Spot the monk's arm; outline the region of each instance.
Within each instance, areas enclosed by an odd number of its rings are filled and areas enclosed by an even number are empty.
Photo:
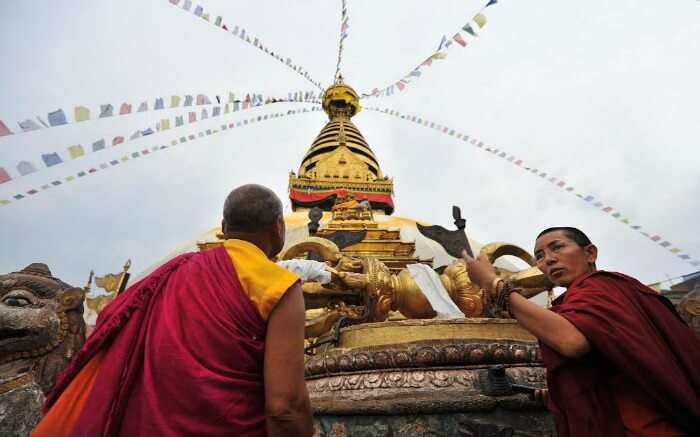
[[[269,316],[265,347],[264,380],[266,403],[266,423],[268,436],[312,436],[313,429],[309,398],[304,379],[304,304],[301,286],[297,282],[285,294]]]
[[[579,357],[590,351],[590,343],[580,330],[564,317],[539,306],[517,293],[510,293],[510,310],[521,325],[541,341],[562,355],[571,358]]]

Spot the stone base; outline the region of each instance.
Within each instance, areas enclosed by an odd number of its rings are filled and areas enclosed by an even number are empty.
[[[449,414],[350,416],[316,416],[314,420],[314,437],[444,437],[448,436],[471,437],[554,437],[553,425],[549,414],[542,411],[516,412],[498,409],[487,413],[457,413]]]

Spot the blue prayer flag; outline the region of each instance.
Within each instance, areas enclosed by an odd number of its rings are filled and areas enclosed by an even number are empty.
[[[48,113],[48,120],[50,125],[53,126],[57,126],[67,124],[66,116],[65,115],[62,109],[61,109],[56,110],[56,111]]]
[[[43,154],[42,155],[42,159],[47,167],[50,167],[59,164],[63,162],[58,153],[53,152],[55,153]]]

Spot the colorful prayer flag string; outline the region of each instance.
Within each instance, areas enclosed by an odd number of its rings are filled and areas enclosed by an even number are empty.
[[[16,202],[36,195],[51,188],[61,186],[65,184],[95,173],[99,172],[127,162],[131,160],[149,156],[153,153],[201,138],[261,122],[270,121],[282,117],[321,111],[321,107],[316,105],[309,110],[308,108],[289,110],[285,113],[281,112],[264,114],[233,122],[222,124],[219,129],[207,129],[195,133],[185,134],[175,137],[168,143],[147,148],[126,154],[119,158],[110,160],[70,175],[56,179],[37,188],[33,188],[21,193],[17,193],[11,196],[12,200],[0,198],[0,206],[6,206]]]
[[[375,87],[371,92],[361,93],[361,99],[373,97],[386,97],[395,94],[396,90],[400,92],[404,90],[407,86],[417,79],[421,77],[426,68],[432,66],[433,61],[444,60],[447,56],[447,51],[455,42],[464,48],[479,35],[487,22],[486,16],[483,13],[485,9],[497,3],[497,0],[489,0],[488,3],[450,38],[448,38],[447,34],[443,35],[436,51],[419,64],[410,72],[397,81],[381,89]]]
[[[164,118],[157,122],[155,126],[137,130],[128,136],[124,135],[115,136],[111,141],[111,146],[116,146],[127,141],[131,141],[185,125],[186,115],[188,124],[196,123],[200,120],[204,120],[226,114],[250,109],[264,105],[287,102],[298,102],[313,103],[318,102],[316,94],[312,91],[302,92],[289,92],[287,98],[268,97],[264,98],[262,94],[247,94],[243,101],[236,100],[233,93],[229,93],[229,103],[213,106],[206,95],[199,94],[197,101],[204,102],[195,110],[190,110],[187,114],[183,113],[172,118]],[[69,159],[78,159],[87,154],[105,150],[106,146],[105,138],[100,138],[92,143],[91,148],[87,149],[81,145],[72,145],[66,148]],[[16,166],[15,179],[41,170],[34,163],[22,160]],[[61,164],[67,161],[57,152],[41,154],[41,160],[46,168]],[[0,185],[13,179],[6,168],[0,167]],[[221,99],[217,96],[216,101],[220,103]]]
[[[568,192],[602,212],[608,214],[622,224],[639,233],[681,259],[696,267],[700,266],[700,259],[695,258],[670,242],[660,235],[650,233],[643,229],[641,225],[635,224],[626,216],[615,208],[601,201],[593,201],[597,199],[592,195],[579,192],[572,185],[557,177],[541,169],[527,165],[525,161],[494,146],[487,145],[482,141],[451,128],[415,115],[403,114],[397,111],[386,108],[372,107],[364,107],[365,110],[373,111],[396,117],[403,120],[415,123],[421,126],[433,129],[474,146],[501,159],[505,160],[537,177],[544,178],[556,187]]]
[[[73,117],[71,122],[70,111],[66,112],[61,108],[47,114],[48,124],[43,121],[39,115],[35,117],[40,123],[29,118],[19,122],[20,130],[13,133],[4,122],[0,119],[0,137],[34,131],[46,128],[51,128],[73,123],[83,122],[116,116],[121,116],[152,111],[183,107],[208,106],[221,104],[227,94],[215,95],[213,100],[206,94],[200,93],[198,94],[185,94],[171,95],[167,105],[164,97],[157,97],[153,100],[153,104],[149,105],[151,99],[138,99],[139,104],[126,102],[121,103],[118,107],[109,103],[100,105],[97,110],[82,105],[74,106],[72,113]],[[272,98],[264,99],[263,94],[253,93],[248,93],[238,100],[233,92],[229,91],[226,103],[233,104],[259,106]],[[292,101],[309,101],[316,98],[316,91],[297,91],[289,94],[287,100]]]
[[[349,24],[348,23],[349,17],[347,13],[347,5],[346,0],[341,0],[342,9],[341,12],[341,22],[340,33],[339,48],[336,69],[335,76],[334,74],[335,79],[338,79],[340,75],[340,71],[344,41],[348,35]]]
[[[309,74],[307,70],[303,69],[300,65],[294,64],[290,57],[285,58],[278,53],[276,53],[260,42],[259,38],[250,36],[242,26],[236,25],[231,28],[223,22],[223,16],[217,16],[213,23],[210,19],[209,13],[205,13],[203,7],[198,5],[191,11],[192,4],[191,0],[184,0],[180,9],[189,12],[226,32],[238,37],[243,41],[255,47],[276,59],[316,86],[319,90],[323,91],[324,89],[319,82],[314,80]],[[167,0],[174,6],[178,6],[180,2],[179,0]]]

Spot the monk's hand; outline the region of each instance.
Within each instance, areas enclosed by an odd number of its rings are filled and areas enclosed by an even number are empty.
[[[494,267],[486,257],[480,255],[476,258],[470,257],[464,250],[462,254],[470,280],[483,289],[489,289],[494,280],[498,276]]]

